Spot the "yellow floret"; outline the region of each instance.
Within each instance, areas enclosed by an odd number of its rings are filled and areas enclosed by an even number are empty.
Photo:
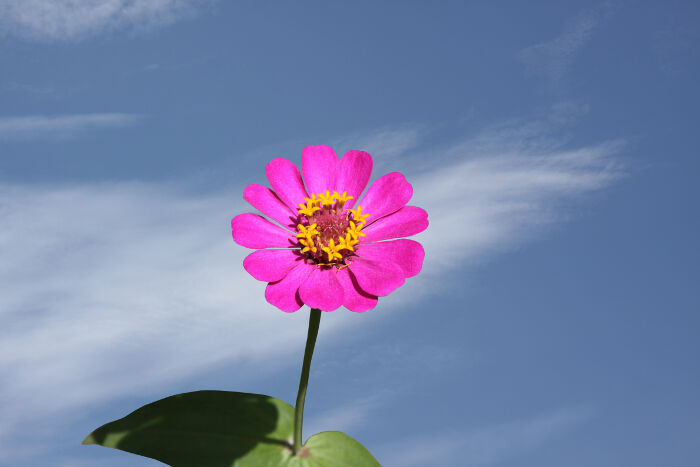
[[[329,207],[335,204],[335,200],[333,195],[331,194],[329,190],[325,190],[327,192],[318,194],[322,206],[327,206]]]
[[[349,223],[350,225],[347,229],[347,233],[352,236],[352,237],[356,242],[358,239],[358,237],[362,236],[366,236],[366,234],[362,232],[361,231],[363,225],[357,225],[354,221],[350,221]]]
[[[338,250],[345,250],[354,251],[353,244],[354,241],[350,235],[346,234],[346,237],[340,237],[339,239]]]
[[[314,212],[319,210],[320,208],[312,201],[308,201],[306,205],[299,203],[300,209],[297,210],[298,213],[306,215],[308,217],[313,216]]]
[[[341,196],[337,191],[333,191],[333,196],[337,201],[338,203],[338,207],[342,207],[345,203],[348,200],[353,198],[352,196],[348,196],[346,191],[345,190]]]
[[[369,217],[369,214],[362,214],[361,210],[361,206],[358,205],[355,209],[351,209],[347,212],[352,213],[354,221],[362,226],[367,223],[366,222],[366,218]]]
[[[305,201],[310,205],[317,206],[319,205],[321,201],[320,198],[317,198],[317,195],[313,193],[312,193],[310,198],[304,198],[304,202]]]
[[[317,248],[314,243],[310,238],[305,238],[307,239],[300,239],[299,242],[305,247],[300,251],[303,253],[310,251],[314,252],[312,253],[317,253]]]
[[[327,247],[323,247],[322,249],[328,256],[328,260],[329,262],[333,260],[334,258],[341,259],[344,257],[337,251],[340,249],[340,245],[336,246],[334,240],[330,238],[329,244]]]
[[[307,227],[302,224],[297,224],[297,229],[301,232],[295,235],[298,238],[306,238],[311,239],[312,236],[320,234],[319,233],[316,228],[318,224],[314,223]]]

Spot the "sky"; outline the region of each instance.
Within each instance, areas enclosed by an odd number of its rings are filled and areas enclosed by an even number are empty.
[[[304,435],[340,429],[362,442],[384,466],[644,467],[700,465],[700,347],[699,148],[700,5],[696,2],[485,2],[441,1],[272,2],[205,0],[0,0],[0,466],[155,466],[161,463],[115,450],[79,444],[90,431],[149,402],[179,392],[214,389],[260,393],[295,401],[309,308],[287,315],[264,301],[264,285],[245,273],[241,262],[249,251],[231,241],[230,218],[253,210],[241,197],[247,183],[267,184],[263,167],[275,156],[298,162],[305,145],[330,144],[339,153],[361,149],[374,156],[373,179],[391,171],[402,171],[414,188],[412,203],[429,211],[430,227],[416,237],[427,250],[422,272],[365,314],[340,310],[323,314],[306,403]]]

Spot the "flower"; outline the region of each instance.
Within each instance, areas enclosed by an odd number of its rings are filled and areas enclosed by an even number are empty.
[[[276,158],[266,166],[266,174],[272,188],[254,184],[245,187],[243,198],[277,224],[258,214],[248,213],[237,215],[231,222],[234,242],[248,248],[259,249],[245,258],[243,266],[255,279],[268,282],[265,293],[268,302],[286,312],[292,312],[304,305],[330,312],[342,306],[352,311],[362,312],[376,307],[378,297],[388,295],[421,270],[424,254],[423,246],[416,241],[403,238],[424,231],[428,225],[427,212],[419,207],[405,205],[412,196],[413,188],[399,172],[386,174],[373,182],[359,203],[355,204],[369,181],[372,168],[372,157],[364,151],[349,151],[339,160],[331,146],[306,146],[301,155],[302,177],[297,167],[288,159]]]

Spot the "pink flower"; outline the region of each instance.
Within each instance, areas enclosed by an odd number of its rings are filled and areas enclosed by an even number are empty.
[[[362,312],[376,307],[378,297],[388,295],[421,270],[424,254],[422,245],[416,241],[400,238],[416,234],[428,227],[427,212],[419,207],[405,205],[412,196],[412,187],[401,173],[389,173],[374,181],[360,202],[355,204],[368,182],[372,168],[372,157],[364,151],[348,151],[340,161],[331,146],[307,146],[302,152],[301,163],[303,178],[295,165],[287,159],[277,157],[266,166],[266,174],[272,189],[259,185],[248,185],[244,191],[244,199],[277,224],[258,214],[248,213],[236,216],[232,221],[233,240],[246,248],[259,249],[245,258],[243,266],[255,279],[268,282],[265,295],[268,302],[286,312],[294,312],[304,304],[326,311],[336,310],[341,305],[352,311]]]

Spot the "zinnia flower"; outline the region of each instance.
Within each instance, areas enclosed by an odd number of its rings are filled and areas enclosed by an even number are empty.
[[[257,280],[268,282],[265,293],[268,302],[286,312],[294,312],[304,304],[326,311],[334,310],[342,305],[351,311],[362,312],[375,307],[379,297],[388,295],[421,270],[424,254],[422,245],[415,241],[401,238],[421,232],[428,227],[427,212],[419,207],[405,205],[412,196],[412,187],[399,172],[386,174],[373,182],[360,202],[355,204],[367,184],[372,170],[372,157],[364,151],[348,151],[340,161],[331,146],[307,146],[302,152],[301,165],[303,176],[292,162],[283,158],[275,158],[266,167],[266,174],[272,188],[254,184],[244,188],[244,199],[279,225],[257,214],[249,213],[238,215],[232,221],[233,240],[246,248],[259,249],[246,257],[242,266]]]

